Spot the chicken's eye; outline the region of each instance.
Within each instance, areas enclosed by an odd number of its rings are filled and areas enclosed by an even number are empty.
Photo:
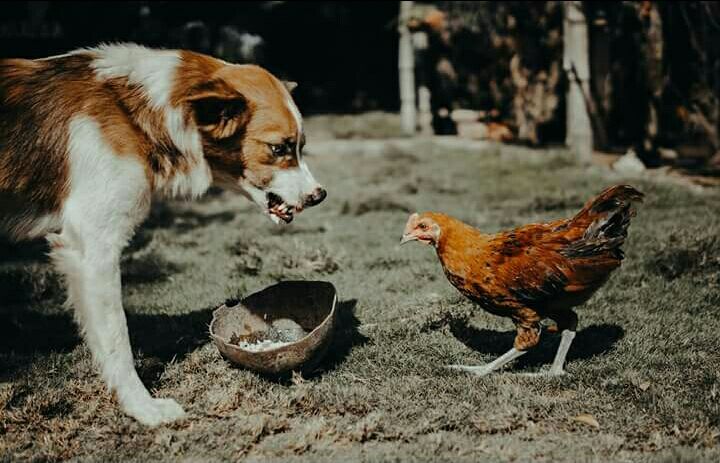
[[[427,230],[428,227],[427,226],[425,223],[420,223],[419,226],[420,230],[424,230],[423,231]]]

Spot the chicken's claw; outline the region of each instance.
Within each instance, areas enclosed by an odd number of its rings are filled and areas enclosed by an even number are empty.
[[[551,369],[547,369],[536,372],[518,373],[519,376],[527,377],[532,378],[537,378],[541,377],[548,378],[564,376],[569,376],[570,374],[564,370],[555,370]]]
[[[513,348],[493,361],[485,365],[475,366],[453,365],[446,366],[448,368],[467,372],[479,376],[484,376],[496,370],[501,368],[508,363],[525,354],[527,351],[521,351]]]
[[[476,366],[456,365],[446,365],[445,368],[458,371],[462,371],[468,373],[470,373],[476,376],[485,376],[495,371],[487,365]]]

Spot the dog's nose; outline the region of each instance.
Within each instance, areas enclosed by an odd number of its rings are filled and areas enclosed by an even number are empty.
[[[306,207],[311,207],[316,205],[322,202],[326,198],[327,194],[326,190],[321,187],[317,187],[313,192],[313,193],[306,198],[305,203]]]

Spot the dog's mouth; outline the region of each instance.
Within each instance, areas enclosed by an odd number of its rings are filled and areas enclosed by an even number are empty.
[[[288,223],[292,222],[295,213],[299,213],[300,211],[297,207],[288,204],[277,194],[271,192],[267,194],[267,212],[272,220],[278,223],[281,221]]]

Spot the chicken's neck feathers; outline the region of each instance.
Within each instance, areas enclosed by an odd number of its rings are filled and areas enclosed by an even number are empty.
[[[489,250],[487,245],[492,236],[482,233],[477,229],[456,219],[451,219],[441,226],[440,238],[435,247],[439,259],[446,272],[462,276],[469,270],[467,266],[473,266],[488,259],[487,253]]]

